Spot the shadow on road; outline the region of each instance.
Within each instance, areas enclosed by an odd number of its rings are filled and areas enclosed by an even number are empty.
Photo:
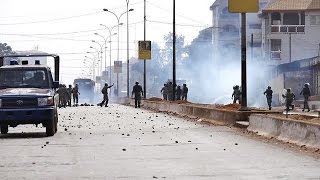
[[[20,139],[27,138],[43,138],[47,137],[46,133],[39,132],[35,133],[36,132],[25,133],[26,132],[22,133],[14,133],[2,134],[0,135],[0,139],[18,139],[22,138]]]

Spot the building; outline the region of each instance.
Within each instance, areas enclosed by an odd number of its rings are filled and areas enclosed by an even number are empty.
[[[275,65],[279,64],[288,63],[298,60],[319,56],[320,46],[320,0],[273,0],[262,10],[263,14],[263,43],[264,59]]]
[[[212,12],[212,43],[213,43],[215,59],[219,59],[218,57],[222,55],[226,58],[229,58],[233,60],[239,60],[240,54],[240,29],[241,31],[240,22],[240,13],[229,13],[228,6],[228,0],[216,0],[210,8]],[[253,53],[253,58],[258,59],[262,59],[262,24],[261,11],[258,13],[251,13],[247,14],[247,40],[248,48],[252,45]],[[267,3],[271,0],[260,0],[260,11],[267,5]],[[251,48],[248,49],[248,54],[251,54]],[[253,36],[253,41],[251,40]]]

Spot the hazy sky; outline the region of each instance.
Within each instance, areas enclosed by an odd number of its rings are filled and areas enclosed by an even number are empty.
[[[62,61],[62,80],[67,83],[72,82],[72,79],[79,77],[84,68],[83,60],[87,51],[94,52],[89,46],[100,48],[98,44],[91,42],[92,40],[99,41],[102,45],[104,40],[100,37],[93,34],[96,32],[106,37],[110,34],[99,25],[102,24],[112,27],[117,24],[116,17],[110,13],[101,11],[103,8],[107,8],[118,15],[126,11],[126,0],[24,0],[1,0],[0,13],[0,42],[6,42],[15,50],[30,50],[36,47],[41,51],[60,54]],[[198,35],[198,31],[211,25],[212,15],[209,8],[215,0],[200,0],[196,1],[186,0],[176,0],[176,32],[185,36],[188,44]],[[147,36],[147,40],[155,41],[160,44],[163,43],[163,36],[172,30],[172,0],[147,0],[147,27],[146,32]],[[135,11],[129,12],[130,50],[130,57],[137,55],[136,48],[138,40],[143,40],[143,0],[130,0],[129,8],[133,8]],[[126,14],[119,21],[125,24],[120,29],[120,60],[126,61]],[[112,59],[115,60],[117,55],[117,36],[112,36]],[[115,27],[113,33],[118,32]]]

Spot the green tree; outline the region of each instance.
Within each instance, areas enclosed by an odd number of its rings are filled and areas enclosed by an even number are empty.
[[[10,54],[14,54],[13,53],[11,46],[8,46],[7,43],[0,43],[0,54],[1,56]]]

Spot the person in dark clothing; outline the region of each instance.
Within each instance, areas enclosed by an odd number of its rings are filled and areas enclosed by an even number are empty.
[[[72,90],[73,97],[73,101],[74,105],[78,105],[78,99],[80,94],[78,86],[78,84],[76,84],[74,88]]]
[[[67,102],[68,94],[67,89],[65,85],[61,85],[58,90],[59,98],[59,107],[63,107],[65,108],[67,104]]]
[[[234,89],[232,96],[234,105],[238,100],[239,104],[241,104],[240,98],[241,94],[241,93],[240,89],[238,85],[237,85],[233,87],[233,91]]]
[[[310,110],[309,105],[308,106],[309,97],[311,96],[311,92],[309,88],[309,84],[307,82],[306,84],[305,82],[304,87],[300,93],[300,95],[303,95],[304,97],[304,106],[302,111],[305,111],[303,110],[307,109],[309,113]]]
[[[68,95],[67,104],[70,108],[71,106],[72,92],[72,85],[68,85],[70,86],[67,88]]]
[[[143,91],[141,85],[140,87],[139,82],[136,82],[134,86],[133,85],[132,98],[134,94],[135,102],[135,108],[139,107],[140,108],[141,103],[141,99],[143,95]]]
[[[270,110],[271,110],[272,98],[273,91],[272,91],[270,86],[269,85],[264,93],[264,95],[266,95],[268,105],[269,109]]]
[[[114,84],[113,84],[110,86],[109,87],[107,83],[105,83],[105,85],[102,90],[101,93],[102,91],[103,96],[103,100],[99,105],[102,107],[105,102],[105,107],[108,107],[108,99],[109,101],[108,96],[108,89],[112,87]]]
[[[176,93],[176,100],[181,100],[182,90],[180,86],[177,86]]]
[[[289,111],[289,107],[291,107],[293,111],[294,107],[293,103],[292,105],[294,98],[295,100],[295,95],[292,93],[290,88],[288,88],[286,94],[281,96],[284,98],[285,98],[286,106],[286,111]]]
[[[169,101],[173,101],[174,99],[173,89],[174,87],[172,82],[169,82],[167,88],[167,93],[168,99]]]
[[[165,102],[168,98],[167,97],[167,88],[168,90],[167,84],[164,84],[164,85],[161,90],[161,92],[163,96],[163,100],[165,100]]]
[[[182,92],[182,100],[187,100],[188,88],[185,83],[184,85],[183,83]]]

